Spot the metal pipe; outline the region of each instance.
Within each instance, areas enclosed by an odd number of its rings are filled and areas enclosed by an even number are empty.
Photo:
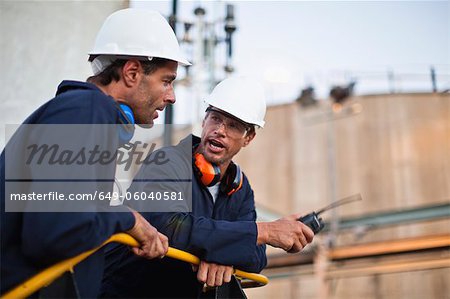
[[[370,214],[357,217],[345,218],[341,219],[339,223],[339,231],[351,229],[357,227],[366,227],[370,229],[407,223],[424,221],[446,219],[450,219],[450,203],[425,206],[415,208],[407,209]],[[325,222],[325,227],[322,232],[330,231],[330,223]]]
[[[436,76],[435,69],[432,65],[430,69],[431,74],[432,88],[432,92],[437,92],[437,87]]]
[[[163,140],[165,146],[168,146],[172,144],[172,136],[173,134],[171,125],[173,121],[173,105],[168,105],[165,109],[165,114],[164,125],[165,123],[164,132],[164,136]],[[177,0],[172,0],[172,13],[169,18],[169,23],[173,30],[176,37],[176,30],[177,8]]]

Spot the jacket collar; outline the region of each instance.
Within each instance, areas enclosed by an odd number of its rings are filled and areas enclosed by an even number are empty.
[[[81,90],[79,89],[86,90],[93,90],[102,92],[97,86],[91,83],[86,82],[67,80],[63,80],[59,85],[57,89],[56,95],[57,95],[61,94],[70,90]]]

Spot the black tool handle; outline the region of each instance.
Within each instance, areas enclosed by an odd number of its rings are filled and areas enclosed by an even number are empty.
[[[319,233],[324,227],[324,222],[323,224],[322,218],[320,218],[316,212],[313,212],[311,213],[299,218],[298,220],[306,225],[312,229],[314,233],[315,234]]]

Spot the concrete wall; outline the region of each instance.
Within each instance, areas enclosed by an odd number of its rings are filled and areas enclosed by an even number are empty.
[[[399,94],[360,97],[352,99],[340,113],[333,113],[325,103],[315,108],[303,109],[295,103],[279,106],[270,107],[267,114],[267,124],[265,128],[257,131],[257,136],[251,144],[240,152],[236,159],[250,178],[256,194],[257,203],[274,211],[283,214],[299,211],[307,212],[319,208],[329,203],[334,191],[336,199],[360,192],[364,200],[339,208],[340,216],[351,216],[371,212],[379,212],[394,209],[417,207],[421,205],[446,202],[450,201],[450,96],[446,94]]]
[[[4,125],[21,123],[27,116],[43,103],[52,98],[55,93],[57,85],[65,79],[85,80],[91,73],[90,66],[87,62],[88,52],[92,47],[96,34],[105,18],[111,13],[116,10],[128,7],[128,1],[0,1],[0,64],[2,71],[0,75],[0,81],[2,85],[0,92],[0,146],[4,147]]]

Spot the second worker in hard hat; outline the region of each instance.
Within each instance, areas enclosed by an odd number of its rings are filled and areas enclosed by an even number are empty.
[[[266,265],[266,244],[283,249],[288,252],[298,252],[313,240],[313,233],[310,228],[298,221],[299,215],[293,215],[271,222],[256,222],[256,215],[254,195],[248,178],[233,160],[239,151],[250,145],[256,135],[256,128],[263,128],[266,109],[264,90],[260,83],[249,77],[237,76],[226,79],[218,84],[206,100],[208,107],[202,123],[201,137],[189,135],[176,146],[161,149],[170,160],[169,164],[180,173],[192,172],[192,210],[161,213],[143,213],[144,217],[169,237],[170,246],[187,251],[199,257],[202,261],[198,268],[192,269],[190,264],[171,259],[155,260],[145,260],[127,253],[127,249],[118,247],[108,255],[106,276],[103,282],[103,297],[187,298],[195,298],[199,296],[204,283],[210,286],[219,286],[231,280],[234,268],[251,272],[260,272]],[[155,165],[149,164],[141,168],[129,190],[132,194],[150,190],[172,190],[173,183],[153,183],[157,178]]]

